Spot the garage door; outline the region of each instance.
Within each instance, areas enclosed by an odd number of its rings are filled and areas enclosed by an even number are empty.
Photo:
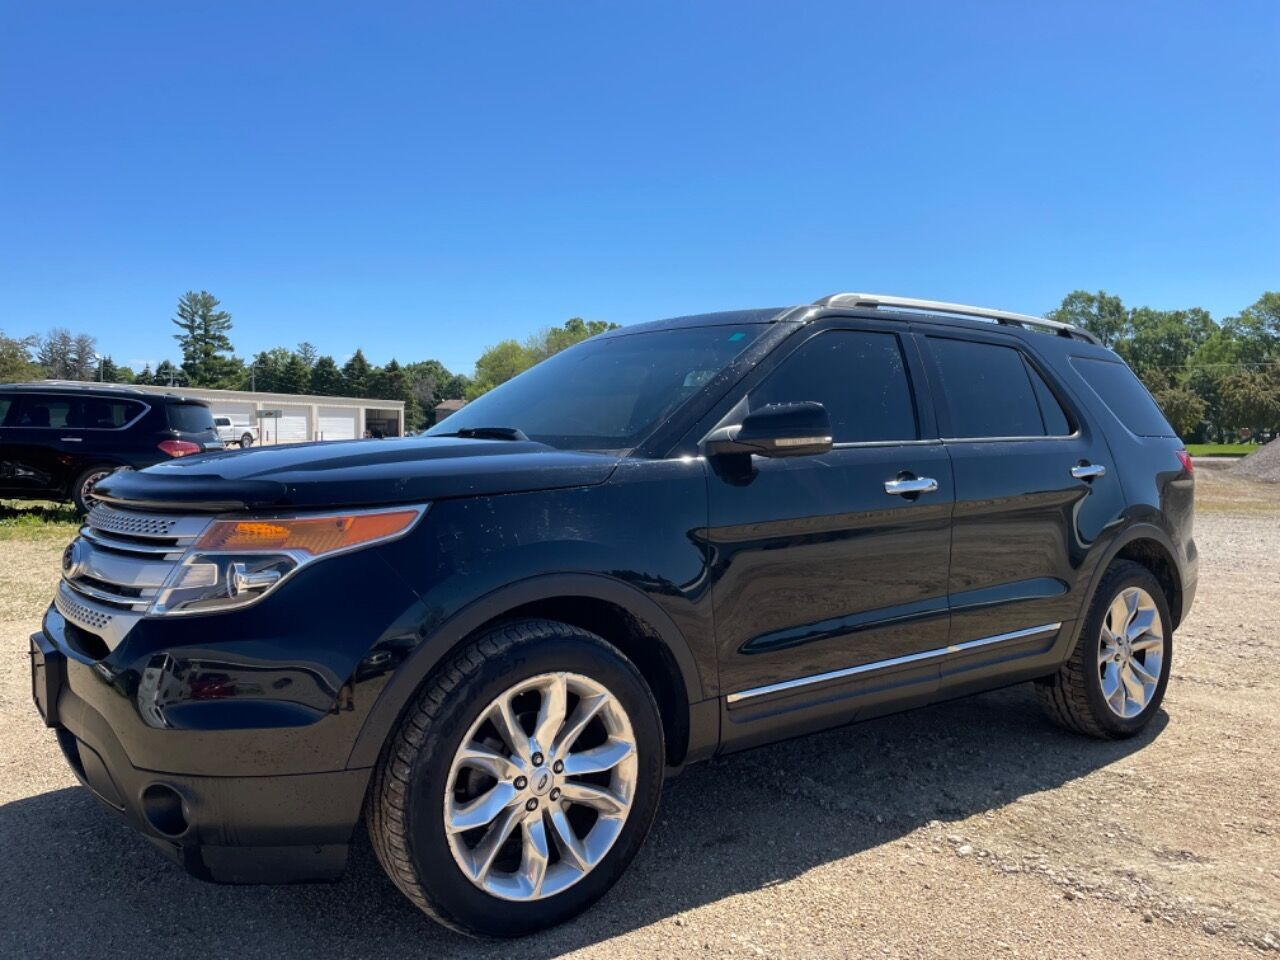
[[[224,416],[229,418],[234,425],[245,426],[256,423],[254,402],[219,400],[208,400],[213,416]]]
[[[263,419],[264,442],[284,443],[303,442],[311,439],[310,415],[310,407],[284,404],[271,404],[269,408],[279,410],[281,415],[277,418]]]
[[[320,406],[318,410],[319,421],[317,439],[326,440],[346,440],[358,438],[358,408],[346,407]]]

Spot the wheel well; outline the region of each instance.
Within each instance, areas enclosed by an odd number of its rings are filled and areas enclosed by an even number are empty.
[[[1124,545],[1114,559],[1135,561],[1150,570],[1162,587],[1168,604],[1174,627],[1179,625],[1182,615],[1182,591],[1180,578],[1175,563],[1166,548],[1154,539],[1139,539]]]
[[[687,752],[689,733],[689,708],[684,679],[674,658],[657,633],[645,623],[623,608],[607,601],[585,597],[559,597],[535,601],[510,610],[478,629],[484,629],[496,622],[517,619],[533,618],[554,620],[582,628],[600,636],[615,646],[634,663],[654,694],[662,720],[668,765],[675,766],[682,763]]]

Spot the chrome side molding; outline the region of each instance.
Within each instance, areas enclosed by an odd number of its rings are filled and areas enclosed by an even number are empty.
[[[754,698],[787,691],[916,662],[924,661],[969,650],[1006,642],[1054,633],[1061,629],[1063,623],[1057,622],[1023,629],[902,656],[780,682],[737,692],[727,695],[726,702],[731,705]]]

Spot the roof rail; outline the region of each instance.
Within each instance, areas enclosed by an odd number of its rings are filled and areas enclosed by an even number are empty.
[[[854,306],[875,308],[882,307],[976,318],[1048,331],[1066,337],[1073,337],[1097,344],[1101,343],[1095,335],[1079,327],[1035,316],[964,304],[907,297],[866,293],[836,293],[816,300],[814,306]]]

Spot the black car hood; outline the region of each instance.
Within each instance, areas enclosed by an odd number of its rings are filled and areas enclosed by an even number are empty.
[[[559,450],[536,442],[436,437],[404,439],[368,440],[299,444],[180,458],[138,472],[124,471],[112,475],[97,485],[94,496],[107,502],[157,509],[222,510],[382,505],[597,484],[606,480],[620,461],[617,455]]]

